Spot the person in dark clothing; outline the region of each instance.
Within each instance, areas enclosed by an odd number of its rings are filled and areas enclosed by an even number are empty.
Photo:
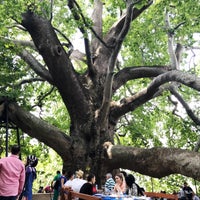
[[[94,174],[89,174],[87,178],[87,182],[83,184],[81,188],[80,189],[80,193],[91,195],[94,195],[96,192],[94,188],[95,182],[96,182],[96,178]],[[81,199],[79,198],[79,200],[83,200]]]
[[[125,179],[126,180],[127,188],[127,193],[128,195],[137,196],[144,196],[144,193],[141,187],[135,182],[135,178],[132,174],[128,174]]]
[[[62,199],[60,198],[64,195],[65,197],[65,192],[63,191],[64,187],[64,183],[65,184],[67,180],[66,175],[67,173],[63,168],[62,173],[62,174],[59,179],[59,188],[58,186],[59,195],[58,199]]]
[[[52,182],[51,187],[53,190],[53,200],[58,200],[59,194],[59,189],[58,191],[60,183],[61,172],[58,170],[57,169],[56,176],[54,176],[54,178]]]
[[[40,186],[38,191],[36,192],[39,193],[43,193],[44,191],[44,190],[43,186]]]
[[[189,186],[188,186],[187,182],[184,182],[184,185],[182,189],[185,195],[186,200],[192,200],[193,194],[194,193],[191,187]]]
[[[32,190],[33,182],[37,177],[36,173],[36,169],[35,167],[37,166],[38,162],[38,160],[36,156],[34,155],[30,155],[27,157],[27,161],[25,167],[26,173],[26,177],[24,187],[23,196],[23,200],[32,200]]]

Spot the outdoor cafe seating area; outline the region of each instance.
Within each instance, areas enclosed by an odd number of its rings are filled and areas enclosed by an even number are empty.
[[[99,193],[95,195],[89,195],[81,193],[75,192],[73,190],[66,188],[64,193],[68,195],[62,195],[61,200],[73,200],[79,198],[86,200],[147,200],[164,198],[168,200],[178,200],[178,199],[177,195],[163,193],[149,192],[145,192],[145,196],[136,196],[118,195],[114,194],[106,195],[108,194]]]

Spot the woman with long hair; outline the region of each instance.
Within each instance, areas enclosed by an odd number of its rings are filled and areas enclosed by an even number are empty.
[[[32,200],[32,190],[33,182],[37,177],[36,170],[35,166],[36,167],[38,163],[38,161],[37,157],[33,155],[29,155],[28,157],[27,155],[27,159],[25,167],[26,175],[25,181],[24,188],[22,195],[23,200]]]
[[[119,173],[115,175],[115,181],[116,183],[114,187],[114,191],[119,194],[125,194],[126,192],[126,182],[123,174],[121,173]]]
[[[87,182],[83,184],[81,188],[80,189],[80,193],[82,193],[90,195],[94,195],[97,191],[95,186],[96,178],[94,174],[89,174],[87,177]],[[81,200],[80,197],[79,200]]]

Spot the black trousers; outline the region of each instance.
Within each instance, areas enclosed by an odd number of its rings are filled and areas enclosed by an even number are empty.
[[[0,196],[0,200],[16,200],[17,198],[17,196]]]

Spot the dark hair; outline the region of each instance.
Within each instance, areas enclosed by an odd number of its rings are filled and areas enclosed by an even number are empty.
[[[132,174],[128,174],[125,178],[127,186],[131,188],[133,184],[134,182],[135,184],[135,178]]]
[[[87,176],[87,180],[88,182],[92,180],[93,177],[94,179],[95,175],[94,174],[90,174]]]
[[[26,163],[27,166],[36,167],[38,163],[38,158],[34,155],[30,155],[28,156],[27,157],[27,165]]]
[[[119,172],[122,173],[124,176],[125,178],[127,175],[128,174],[124,171]]]
[[[68,180],[69,179],[75,174],[71,171],[68,171],[67,176]]]
[[[11,148],[11,153],[15,155],[17,155],[20,151],[20,147],[17,145],[13,145]]]
[[[60,174],[61,172],[59,170],[55,173]]]

